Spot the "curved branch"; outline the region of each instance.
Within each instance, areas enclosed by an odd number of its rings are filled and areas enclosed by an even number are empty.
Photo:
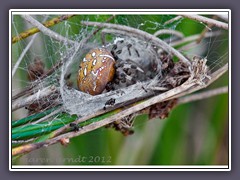
[[[222,87],[214,89],[199,93],[195,94],[180,98],[178,101],[178,104],[181,104],[190,102],[200,100],[214,96],[226,93],[228,93],[228,86],[224,86],[226,87]]]
[[[33,43],[35,39],[37,34],[36,34],[33,36],[32,37],[30,41],[24,49],[21,54],[17,61],[12,70],[12,77],[13,77],[17,70],[17,69],[19,66],[23,58]]]
[[[209,25],[212,24],[217,27],[227,30],[228,30],[228,24],[223,22],[219,21],[213,19],[198,15],[191,15],[187,14],[183,14],[180,16],[187,18],[201,22],[205,23]]]
[[[189,36],[177,41],[173,42],[170,43],[171,46],[176,46],[186,43],[193,41],[195,41],[199,39],[202,35],[201,34],[197,34],[195,35]],[[222,32],[220,31],[216,31],[214,32],[207,32],[204,34],[204,38],[208,38],[218,36],[222,34]]]
[[[177,57],[183,62],[189,65],[191,65],[190,64],[189,60],[185,57],[178,51],[165,42],[158,38],[144,31],[130,27],[127,26],[114,24],[106,23],[92,22],[82,21],[81,24],[87,26],[93,26],[109,28],[115,29],[119,30],[124,31],[135,34],[140,38],[148,42],[152,42],[161,47],[168,52],[172,53]]]
[[[175,30],[169,29],[162,29],[160,30],[155,32],[154,35],[155,36],[157,36],[167,34],[174,35],[180,38],[183,38],[184,37],[183,33],[180,32]]]
[[[183,17],[181,16],[177,16],[165,22],[164,25],[167,25],[173,23],[175,21],[177,21]]]

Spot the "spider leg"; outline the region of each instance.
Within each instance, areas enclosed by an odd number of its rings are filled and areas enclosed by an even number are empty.
[[[118,50],[117,52],[116,50],[116,54],[121,54],[122,52],[122,50]]]
[[[113,50],[111,50],[111,54],[112,54],[114,59],[116,60],[120,59],[118,57]]]
[[[135,49],[135,51],[138,57],[140,57],[140,55],[137,49]]]
[[[115,43],[112,48],[113,51],[117,49],[117,45]]]
[[[131,52],[130,49],[132,46],[132,44],[128,44],[127,47],[129,55],[130,56],[131,56]]]

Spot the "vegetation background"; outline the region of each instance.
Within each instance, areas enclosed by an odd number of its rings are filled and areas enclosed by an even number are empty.
[[[19,165],[56,165],[54,164],[63,165],[215,165],[228,164],[228,131],[229,127],[228,110],[228,93],[206,99],[179,105],[170,113],[169,117],[163,120],[158,119],[148,120],[146,115],[141,115],[137,117],[134,129],[135,134],[125,137],[120,133],[108,128],[102,128],[75,138],[71,139],[70,143],[66,148],[60,144],[56,144],[46,148],[42,148],[14,160],[12,164]],[[163,23],[175,16],[173,15],[119,15],[115,17],[114,22],[137,28],[142,23],[141,29],[153,34],[158,27],[167,28]],[[86,16],[75,16],[67,21],[70,30],[65,32],[66,23],[61,23],[50,28],[62,35],[73,36],[80,33],[82,28],[79,22],[83,20],[97,21],[104,22],[110,15],[88,15]],[[186,36],[188,36],[201,33],[205,27],[203,24],[187,19],[182,19],[170,25],[170,27],[180,31]],[[38,40],[39,45],[43,45],[49,50],[40,55],[44,60],[48,69],[59,58],[56,53],[57,46],[51,46],[51,40],[41,35]],[[209,63],[210,67],[219,62],[214,61],[224,56],[224,54],[228,49],[228,41],[227,36],[220,38],[221,47],[215,42],[208,53],[208,59],[214,59]],[[27,84],[26,71],[26,67],[17,71],[16,75],[13,79],[13,87],[23,88]],[[16,15],[13,17],[14,27],[11,34],[13,36],[27,29],[28,25],[20,16]],[[12,45],[12,64],[16,64],[15,63],[28,41],[27,39]],[[228,74],[224,75],[205,90],[228,85]],[[24,110],[12,114],[12,120],[16,120],[24,117]],[[31,62],[31,57],[37,53],[30,51],[24,60],[22,66],[25,66],[24,62]]]

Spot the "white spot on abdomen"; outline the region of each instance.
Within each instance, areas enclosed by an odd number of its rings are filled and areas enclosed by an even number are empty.
[[[94,58],[92,65],[95,66],[97,62],[96,58],[95,60]]]
[[[106,56],[107,57],[113,60],[114,61],[116,60],[111,56],[106,54],[102,54],[98,56],[103,57],[103,60]]]
[[[95,57],[96,55],[96,53],[94,51],[92,54],[92,57]]]
[[[87,68],[85,66],[84,71],[84,76],[88,75],[87,74]]]
[[[92,75],[97,76],[98,74],[98,69],[96,72],[92,71],[91,70]]]

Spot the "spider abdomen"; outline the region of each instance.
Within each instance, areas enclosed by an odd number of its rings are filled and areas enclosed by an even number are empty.
[[[97,48],[89,51],[84,58],[80,64],[80,68],[78,72],[77,82],[79,90],[94,95],[100,94],[105,88],[108,82],[109,82],[113,79],[115,71],[114,65],[115,61],[112,55],[107,49],[103,48]]]

